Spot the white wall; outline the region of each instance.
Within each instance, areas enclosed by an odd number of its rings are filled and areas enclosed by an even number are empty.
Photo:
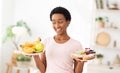
[[[1,27],[2,31],[1,34],[3,34],[5,32],[6,26],[13,24],[14,18],[14,9],[15,5],[14,7],[15,3],[14,5],[14,0],[2,0],[2,12],[1,10],[2,16],[1,14],[2,18],[1,21],[2,19],[2,26],[1,24],[2,29]],[[1,64],[0,63],[1,67],[0,69],[2,70],[0,73],[5,73],[6,69],[6,62],[10,61],[11,57],[11,54],[13,49],[11,48],[13,48],[10,43],[5,43],[7,44],[2,44],[2,47],[0,51],[1,51],[2,57],[0,57],[2,60],[2,62],[0,62]]]
[[[70,10],[72,16],[72,20],[68,30],[70,36],[74,38],[80,40],[78,41],[82,41],[83,45],[87,47],[89,47],[90,39],[90,31],[91,25],[92,21],[91,23],[92,18],[91,20],[92,14],[92,4],[93,6],[92,2],[94,1],[90,0],[89,1],[87,0],[82,1],[78,0],[75,1],[71,0],[62,0],[64,1],[58,0],[16,0],[15,17],[15,22],[18,20],[22,19],[26,21],[27,23],[28,21],[29,26],[34,28],[32,28],[33,35],[33,39],[34,39],[39,36],[44,39],[45,38],[49,36],[52,36],[54,33],[54,29],[53,31],[52,27],[49,17],[50,12],[54,7],[59,6],[63,6],[67,8],[69,10]]]
[[[57,6],[61,6],[65,7],[70,11],[72,16],[72,20],[70,25],[68,29],[68,32],[71,37],[78,40],[83,44],[83,48],[88,47],[90,47],[90,37],[92,21],[92,17],[93,13],[92,12],[93,0],[3,0],[3,23],[5,26],[3,26],[3,32],[5,29],[5,27],[10,24],[13,24],[19,20],[23,20],[27,22],[31,28],[32,30],[32,37],[30,38],[26,38],[25,36],[25,40],[21,40],[24,41],[32,41],[36,39],[36,38],[40,36],[43,39],[47,38],[45,37],[53,36],[55,33],[53,29],[52,30],[52,25],[49,18],[50,11],[55,7]],[[12,50],[10,49],[14,47],[12,46],[10,42],[9,44],[4,44],[2,48],[4,49],[3,54],[5,56],[7,56],[7,58],[3,58],[3,64],[4,68],[2,73],[4,73],[6,68],[5,63],[5,62],[10,60],[10,56],[7,55],[11,53]],[[8,49],[7,45],[8,46],[10,47]]]
[[[2,17],[0,17],[0,65],[2,64],[2,55],[1,42],[1,26],[2,20],[1,22]],[[2,0],[0,0],[0,16],[2,15],[1,10],[2,12]],[[0,73],[1,73],[1,66],[0,68]]]

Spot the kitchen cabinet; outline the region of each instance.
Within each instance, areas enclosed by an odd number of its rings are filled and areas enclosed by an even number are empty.
[[[110,47],[120,48],[120,46],[118,44],[120,43],[118,35],[119,37],[120,35],[120,11],[118,10],[113,11],[109,10],[105,11],[106,10],[100,10],[96,11],[96,16],[95,14],[96,17],[94,18],[101,17],[105,20],[102,21],[104,22],[104,26],[100,27],[102,26],[99,26],[98,21],[95,21],[95,26],[93,32],[94,30],[94,41],[95,39],[94,44],[97,45],[104,46],[105,47],[109,46]],[[101,42],[102,42],[104,43],[102,44]],[[100,41],[98,40],[102,40]]]
[[[112,47],[116,48],[120,48],[120,46],[117,44],[120,44],[120,39],[117,37],[120,36],[120,9],[119,11],[120,7],[117,6],[120,6],[120,3],[115,3],[120,0],[114,0],[116,1],[112,3],[112,2],[109,1],[112,1],[113,0],[94,0],[98,2],[94,2],[97,3],[96,5],[96,9],[94,9],[95,13],[94,15],[95,15],[94,19],[92,20],[94,20],[93,25],[93,35],[92,37],[94,38],[92,38],[94,41],[92,45],[93,45],[97,46],[96,45],[100,46],[114,48]],[[102,5],[103,6],[99,6],[102,8],[97,7],[100,5]],[[107,3],[109,2],[110,2],[111,3]],[[98,3],[99,5],[97,5]],[[111,6],[112,5],[114,6]],[[101,22],[103,23],[100,23]]]
[[[99,8],[98,10],[97,6],[95,10],[94,9],[95,13],[95,16],[93,20],[94,20],[93,22],[93,26],[92,31],[93,29],[92,35],[92,37],[93,43],[90,45],[95,46],[101,46],[101,49],[103,46],[103,48],[107,47],[108,48],[116,48],[114,49],[118,48],[118,49],[120,48],[119,43],[120,45],[120,38],[119,40],[120,32],[120,11],[118,7],[118,3],[117,6],[113,7],[115,8],[104,8],[103,5],[101,9]],[[101,3],[105,4],[103,3],[109,0],[107,0],[100,0],[104,2]],[[99,23],[102,22],[104,23]],[[109,4],[108,2],[107,4]],[[114,2],[113,4],[115,4]],[[107,7],[107,5],[105,6]],[[103,25],[100,25],[101,24]]]
[[[102,64],[88,64],[87,67],[87,73],[120,73],[120,67],[116,66],[109,66]]]
[[[93,18],[92,31],[91,46],[96,52],[97,53],[102,53],[104,56],[103,62],[106,64],[109,60],[111,63],[112,64],[114,60],[114,57],[115,59],[116,55],[119,55],[120,57],[120,37],[119,39],[120,33],[120,1],[118,0],[99,0],[103,2],[102,3],[103,6],[102,7],[98,7],[96,6],[95,9],[93,9],[95,13],[94,14]],[[95,1],[95,5],[98,5],[96,3]],[[94,0],[97,1],[98,1],[98,0]],[[98,23],[101,22],[103,23]]]

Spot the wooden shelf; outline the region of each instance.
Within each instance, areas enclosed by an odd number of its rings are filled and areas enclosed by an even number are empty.
[[[118,28],[114,29],[116,28],[97,28],[94,30],[103,31],[109,31],[116,32],[120,32],[120,29]]]
[[[115,12],[119,13],[120,11],[120,10],[115,10],[103,9],[97,9],[96,12],[108,13],[117,13]]]
[[[96,49],[104,49],[109,50],[107,49],[116,50],[120,50],[120,48],[116,47],[108,47],[110,46],[107,47],[96,45],[91,48]]]

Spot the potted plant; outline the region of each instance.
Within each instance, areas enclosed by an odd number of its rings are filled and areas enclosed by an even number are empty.
[[[100,28],[104,28],[104,24],[105,25],[103,17],[100,16],[96,18],[96,22],[99,22],[97,23]]]
[[[101,54],[96,54],[96,57],[99,58],[103,58],[103,55]]]
[[[23,67],[24,66],[25,67],[30,65],[32,57],[31,56],[27,56],[22,54],[19,54],[16,58],[17,66],[22,66]]]
[[[100,54],[96,54],[97,62],[98,64],[102,64],[103,56],[104,58],[103,54],[99,53]]]
[[[19,50],[18,45],[19,39],[15,39],[19,36],[20,37],[25,34],[28,33],[30,37],[31,35],[31,29],[30,29],[25,21],[20,21],[22,20],[18,21],[15,25],[10,25],[6,28],[6,32],[3,34],[3,38],[2,42],[4,43],[8,41],[9,40],[12,42],[16,49],[17,50]]]

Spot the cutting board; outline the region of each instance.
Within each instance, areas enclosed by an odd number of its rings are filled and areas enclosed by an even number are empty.
[[[103,46],[107,46],[110,42],[110,35],[106,32],[101,32],[97,34],[96,39],[96,43],[99,45]]]

